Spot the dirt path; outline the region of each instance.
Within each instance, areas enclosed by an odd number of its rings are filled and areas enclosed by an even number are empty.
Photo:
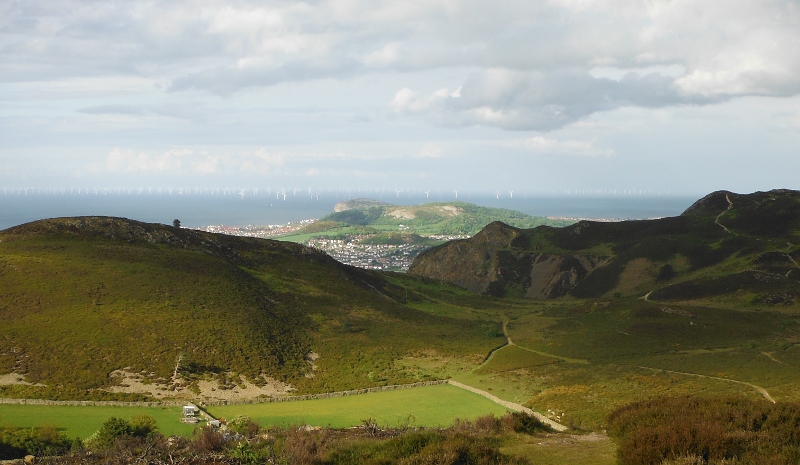
[[[729,205],[728,205],[727,209],[720,213],[715,219],[715,223],[721,227],[729,234],[733,234],[733,232],[731,231],[725,226],[719,222],[719,219],[726,213],[733,208],[733,204],[728,194],[726,194],[726,199]]]
[[[514,411],[527,413],[529,415],[533,416],[543,423],[549,425],[553,430],[561,432],[567,430],[567,427],[550,419],[543,415],[519,404],[503,400],[492,394],[465,384],[449,379],[448,384],[458,387],[482,396],[502,406]]]
[[[774,352],[761,352],[761,354],[767,357],[771,360],[777,363],[779,363],[788,366],[794,366],[774,358],[773,353]]]
[[[654,371],[658,371],[668,373],[712,379],[735,383],[747,386],[752,388],[759,392],[764,398],[774,404],[776,402],[764,388],[753,384],[741,381],[730,379],[711,376],[693,373],[673,371],[669,370],[638,366],[638,368]]]
[[[787,248],[785,254],[790,261],[794,264],[796,268],[800,269],[800,264],[791,256],[790,251],[793,246],[793,244],[787,242]],[[790,275],[792,270],[791,270],[786,273],[786,274],[787,279]]]
[[[487,356],[484,360],[481,365],[489,362],[492,358],[496,352],[510,345],[513,345],[513,343],[508,336],[507,330],[506,325],[507,327],[507,321],[504,321],[502,327],[504,335],[506,338],[506,343],[503,344],[493,349],[489,352]]]
[[[507,321],[504,321],[503,327],[503,331],[505,336],[507,340],[507,344],[502,347],[511,346],[515,346],[520,349],[533,353],[540,355],[557,359],[568,363],[572,363],[589,364],[588,360],[580,359],[575,359],[556,355],[528,348],[514,343],[507,331]]]

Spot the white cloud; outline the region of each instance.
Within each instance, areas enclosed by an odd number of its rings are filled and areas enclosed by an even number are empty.
[[[324,78],[345,78],[381,69],[405,71],[433,70],[445,67],[465,67],[542,73],[546,76],[577,71],[583,73],[599,65],[628,69],[674,66],[687,71],[675,83],[684,96],[725,98],[742,95],[786,95],[800,92],[800,56],[795,52],[800,40],[800,9],[794,0],[704,0],[656,0],[648,2],[625,0],[544,0],[524,2],[509,0],[488,3],[481,0],[418,0],[403,2],[360,0],[330,0],[317,2],[241,1],[232,3],[212,0],[114,4],[98,1],[17,0],[0,7],[0,74],[7,80],[63,76],[123,75],[156,77],[168,80],[173,91],[199,89],[227,95],[244,88]]]
[[[444,88],[429,95],[423,95],[408,88],[400,89],[389,104],[395,113],[427,115],[439,123],[458,126],[477,125],[495,126],[513,130],[547,130],[560,127],[597,112],[628,106],[657,107],[680,103],[702,103],[708,99],[681,95],[672,85],[672,77],[654,73],[643,75],[629,73],[619,79],[595,78],[586,71],[569,71],[549,73],[516,71],[503,68],[494,68],[472,74],[455,93]]]
[[[424,145],[421,149],[419,153],[419,158],[439,158],[443,155],[443,150],[435,143],[431,142]]]

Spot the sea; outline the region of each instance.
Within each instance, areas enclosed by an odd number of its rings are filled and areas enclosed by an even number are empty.
[[[171,224],[174,219],[179,219],[183,227],[201,227],[213,225],[246,226],[282,225],[303,220],[320,218],[332,212],[336,203],[356,197],[342,192],[324,192],[311,196],[306,193],[289,191],[286,196],[252,191],[243,195],[236,193],[182,193],[120,191],[71,193],[67,191],[0,192],[0,230],[40,219],[79,216],[106,216],[123,217],[145,222]],[[369,197],[388,203],[398,205],[415,205],[430,202],[459,200],[483,206],[510,209],[537,216],[577,219],[592,219],[609,221],[658,218],[678,215],[699,198],[694,196],[660,195],[535,196],[518,194],[498,198],[491,195],[462,195],[457,199],[452,196],[405,195],[392,192]]]

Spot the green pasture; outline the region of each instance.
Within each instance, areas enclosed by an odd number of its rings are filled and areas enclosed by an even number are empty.
[[[559,302],[526,301],[518,299],[495,300],[483,297],[474,299],[474,307],[460,301],[458,292],[434,285],[411,288],[421,297],[413,305],[421,311],[472,320],[507,320],[509,334],[516,345],[503,347],[485,362],[439,353],[421,354],[398,361],[398,366],[417,376],[448,377],[490,392],[503,399],[523,404],[543,413],[551,410],[560,414],[562,423],[576,428],[596,431],[603,428],[606,415],[614,409],[629,402],[665,395],[672,396],[696,395],[712,397],[735,395],[758,399],[762,396],[755,388],[734,381],[749,383],[764,388],[778,401],[798,401],[800,380],[800,320],[793,314],[781,311],[741,311],[702,305],[646,302],[635,298],[600,301],[571,300]]]
[[[316,426],[341,428],[359,425],[366,419],[374,419],[379,425],[393,427],[404,425],[410,418],[415,426],[448,426],[456,419],[473,419],[487,414],[502,415],[506,413],[506,409],[481,396],[450,385],[437,385],[416,388],[324,399],[290,402],[220,406],[208,408],[208,412],[218,418],[231,419],[241,415],[249,416],[260,425],[277,425],[307,424]]]
[[[192,434],[195,425],[185,424],[180,422],[182,407],[127,407],[91,406],[38,405],[0,404],[0,426],[15,427],[38,427],[52,424],[71,438],[76,437],[86,438],[98,430],[106,420],[112,417],[122,418],[130,420],[133,416],[142,414],[151,416],[155,419],[159,430],[162,434],[188,436]]]

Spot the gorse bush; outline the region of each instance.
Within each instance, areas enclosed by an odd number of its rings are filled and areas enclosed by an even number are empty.
[[[110,448],[115,445],[117,440],[124,437],[143,438],[152,437],[157,434],[157,429],[156,422],[151,416],[139,414],[133,417],[130,421],[120,418],[112,417],[107,420],[89,442],[89,446],[93,448]]]
[[[53,426],[46,426],[38,428],[18,428],[0,427],[0,460],[20,458],[26,455],[59,455],[70,451],[73,442]]]
[[[663,398],[630,404],[611,413],[608,419],[608,433],[618,441],[618,458],[621,465],[643,465],[668,463],[754,464],[767,463],[777,465],[798,463],[800,459],[800,405],[785,403],[772,404],[766,401],[757,401],[741,398],[706,399],[691,397]]]
[[[110,465],[136,463],[165,464],[244,464],[369,465],[414,464],[423,465],[446,464],[469,464],[502,465],[523,464],[528,462],[501,453],[500,448],[506,435],[528,422],[525,415],[509,415],[499,418],[489,415],[473,421],[457,421],[452,427],[431,429],[415,428],[381,428],[366,422],[364,427],[349,429],[314,428],[294,426],[279,428],[275,427],[253,430],[252,421],[245,416],[232,421],[238,429],[251,433],[250,438],[230,430],[219,430],[209,427],[198,428],[192,440],[174,437],[166,438],[152,430],[146,436],[133,436],[135,429],[148,422],[139,421],[137,425],[117,418],[109,418],[88,446],[88,451],[78,447],[70,452],[71,441],[63,437],[58,438],[59,449],[20,449],[5,457],[18,458],[32,450],[39,455],[59,455],[55,457],[37,457],[37,463],[68,464],[105,464]],[[49,431],[37,431],[40,443],[53,442]],[[16,438],[30,435],[30,431],[15,431]]]

